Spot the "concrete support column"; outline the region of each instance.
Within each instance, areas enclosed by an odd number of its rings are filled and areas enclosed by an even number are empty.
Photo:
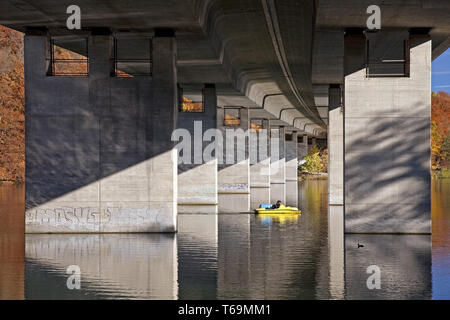
[[[100,143],[98,109],[93,98],[90,94],[88,77],[54,77],[46,73],[49,69],[50,43],[46,30],[27,32],[24,42],[26,136],[25,148],[26,156],[26,204],[25,233],[78,232],[100,232],[101,209],[99,183],[100,175]],[[100,68],[93,68],[93,74],[100,74]]]
[[[215,86],[212,84],[206,84],[203,89],[203,112],[180,112],[178,116],[178,127],[187,130],[191,144],[192,151],[189,164],[179,162],[178,167],[178,213],[199,213],[214,214],[218,212],[218,195],[217,191],[218,181],[218,162],[216,158],[207,161],[202,157],[206,147],[212,144],[215,145],[215,141],[206,141],[202,137],[206,138],[205,133],[209,130],[215,130],[217,126],[217,99]],[[179,154],[179,160],[184,159]]]
[[[178,108],[177,81],[176,56],[177,48],[174,30],[163,30],[156,30],[153,39],[153,77],[152,81],[153,91],[151,107],[147,109],[146,120],[146,155],[150,160],[147,165],[150,185],[149,192],[150,210],[154,212],[156,217],[160,216],[166,224],[165,231],[177,231],[177,153],[171,140],[172,132],[176,127]]]
[[[317,145],[317,142],[316,137],[312,137],[312,142],[311,146],[313,147]]]
[[[302,140],[298,142],[298,148],[297,146],[298,153],[297,158],[298,156],[298,160],[300,160],[304,158],[308,153],[308,136],[305,134],[302,135],[297,138]]]
[[[344,297],[345,283],[344,273],[345,269],[344,248],[344,110],[341,103],[341,87],[338,85],[332,85],[329,90],[329,106],[328,117],[329,121],[328,128],[328,149],[329,153],[328,176],[328,234],[330,273],[330,294],[333,299],[340,299]]]
[[[75,232],[175,232],[177,228],[177,156],[170,138],[175,124],[177,110],[176,67],[175,63],[176,45],[173,30],[157,30],[153,39],[153,77],[137,77],[121,78],[112,76],[113,41],[108,29],[93,29],[88,41],[89,51],[89,76],[69,77],[47,75],[48,37],[44,34],[25,36],[26,102],[26,127],[27,131],[26,148],[26,203],[26,233]]]
[[[260,204],[271,203],[270,192],[270,120],[262,120],[262,131],[252,133],[257,135],[258,140],[250,139],[250,146],[251,150],[250,157],[250,192],[251,210],[258,208]]]
[[[293,131],[290,137],[285,141],[286,157],[285,163],[286,177],[286,204],[290,206],[298,206],[298,179],[297,156],[297,132]]]
[[[285,129],[286,128],[282,127],[271,129],[271,194],[271,203],[274,203],[279,200],[286,204],[286,182],[285,159]]]
[[[329,110],[328,115],[329,119],[328,132],[328,136],[327,140],[328,144],[329,156],[328,177],[329,181],[329,206],[344,206],[344,109],[341,103],[341,89],[339,85],[335,86],[331,86],[329,90]],[[343,216],[341,220],[343,221]]]
[[[223,134],[223,138],[222,146],[218,148],[223,150],[223,154],[222,163],[219,163],[218,182],[218,187],[219,213],[248,213],[250,210],[250,166],[248,146],[249,113],[248,108],[240,108],[240,122],[239,126],[224,126],[225,112],[224,108],[219,108],[217,112],[217,126]]]
[[[408,30],[400,31],[383,31],[367,35],[372,44],[368,48],[391,47],[406,51],[406,66],[399,70],[405,70],[405,76],[398,76],[398,68],[394,72],[396,76],[367,78],[364,62],[367,53],[371,61],[385,59],[385,50],[371,50],[368,54],[365,46],[367,39],[363,34],[347,34],[344,41],[345,101],[345,231],[353,233],[431,233],[430,202],[430,146],[431,38],[425,34],[408,34]],[[390,69],[386,65],[382,74],[389,73]],[[409,44],[402,48],[405,43]]]

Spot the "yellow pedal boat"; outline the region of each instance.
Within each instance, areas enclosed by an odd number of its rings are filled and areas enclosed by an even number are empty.
[[[295,207],[291,207],[282,205],[279,208],[275,209],[268,208],[262,207],[255,209],[256,214],[261,215],[268,215],[281,214],[294,215],[301,214],[301,210]]]

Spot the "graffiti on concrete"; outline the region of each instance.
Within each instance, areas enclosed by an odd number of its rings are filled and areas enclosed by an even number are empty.
[[[140,208],[132,208],[108,207],[100,211],[98,207],[81,207],[75,208],[71,207],[67,207],[27,210],[26,215],[26,224],[46,224],[59,225],[74,224],[125,223],[138,223],[151,222],[157,220],[159,211],[158,209],[150,209],[148,206]]]
[[[227,184],[219,184],[218,186],[218,190],[222,192],[241,191],[248,191],[249,186],[245,183],[229,183]]]

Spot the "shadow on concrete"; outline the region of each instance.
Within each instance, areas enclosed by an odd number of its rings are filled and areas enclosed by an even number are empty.
[[[151,107],[152,95],[151,78],[101,79],[106,85],[100,88],[98,83],[88,86],[89,78],[68,78],[54,77],[33,86],[33,106],[27,110],[26,119],[26,209],[33,208],[84,187],[88,187],[79,198],[75,195],[74,200],[87,201],[101,197],[101,187],[94,185],[106,178],[154,158],[171,149],[174,144],[170,141],[171,123],[153,111]],[[129,179],[134,179],[135,189],[144,188],[141,183],[147,180],[145,173],[149,167],[143,171],[131,173]],[[55,93],[50,103],[48,96],[48,89],[40,91],[39,86],[53,86]],[[98,90],[95,101],[89,99],[92,90]],[[118,182],[115,189],[120,190],[121,186]],[[154,117],[161,118],[161,122],[155,121]],[[155,184],[159,181],[149,181],[148,184]],[[130,180],[124,179],[123,183],[130,183]]]
[[[430,121],[425,118],[421,119],[408,117],[402,118],[379,117],[370,119],[353,118],[346,118],[345,175],[345,190],[346,208],[345,219],[347,232],[354,232],[372,230],[372,232],[391,232],[408,231],[429,233],[431,204],[430,199],[431,180],[430,175]],[[349,125],[349,121],[366,121],[357,127]]]

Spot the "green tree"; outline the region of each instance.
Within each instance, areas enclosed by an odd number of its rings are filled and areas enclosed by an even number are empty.
[[[300,167],[301,170],[305,170],[311,173],[317,173],[322,172],[324,166],[323,165],[322,160],[320,156],[321,151],[320,150],[317,146],[314,146],[310,148],[310,149],[307,156],[304,158],[305,162]]]

